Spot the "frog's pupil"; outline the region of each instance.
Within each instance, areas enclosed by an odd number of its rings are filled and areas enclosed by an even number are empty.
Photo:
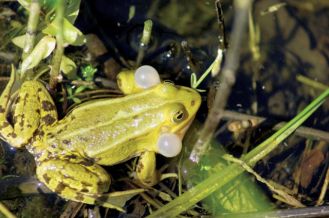
[[[182,120],[184,115],[183,111],[178,111],[176,115],[176,120],[180,121],[181,120]]]

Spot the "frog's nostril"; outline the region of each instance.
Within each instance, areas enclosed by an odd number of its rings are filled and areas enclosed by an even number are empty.
[[[194,106],[195,104],[195,100],[192,100],[191,102],[191,106]]]

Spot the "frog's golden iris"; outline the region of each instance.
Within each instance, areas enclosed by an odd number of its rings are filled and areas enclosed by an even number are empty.
[[[160,83],[148,89],[138,89],[121,98],[95,100],[82,104],[75,108],[61,120],[57,120],[57,111],[52,99],[42,83],[35,81],[27,81],[23,83],[19,91],[12,114],[13,125],[7,119],[9,108],[9,100],[15,78],[15,72],[13,71],[9,82],[0,98],[0,137],[16,148],[26,147],[34,156],[37,164],[36,174],[38,179],[44,183],[52,190],[64,198],[90,204],[101,204],[108,207],[115,207],[100,201],[103,193],[108,191],[110,184],[110,175],[99,165],[113,165],[124,161],[136,156],[140,156],[136,174],[138,178],[145,184],[154,185],[159,179],[155,170],[155,153],[161,153],[167,156],[174,156],[179,150],[173,153],[167,153],[157,143],[167,136],[169,141],[165,141],[165,149],[168,144],[175,143],[182,138],[200,106],[201,99],[199,94],[194,90],[188,87],[176,86],[170,83]],[[123,83],[134,86],[133,81],[129,82]]]

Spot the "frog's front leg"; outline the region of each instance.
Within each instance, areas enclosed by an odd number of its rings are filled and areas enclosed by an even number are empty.
[[[137,165],[136,170],[136,179],[143,184],[147,186],[151,186],[155,185],[162,180],[168,178],[173,178],[171,177],[177,178],[177,174],[175,173],[170,173],[162,174],[156,170],[156,153],[154,152],[145,152],[140,155]]]
[[[98,165],[84,160],[76,163],[70,162],[69,159],[65,160],[59,159],[51,159],[51,160],[40,162],[37,167],[36,172],[38,179],[42,182],[47,185],[47,187],[58,194],[63,198],[71,200],[85,203],[90,204],[96,204],[111,207],[111,205],[106,205],[102,194],[108,190],[110,185],[110,177],[104,169]]]
[[[181,138],[177,134],[168,132],[164,132],[158,137],[157,146],[154,146],[158,149],[156,151],[145,151],[140,155],[136,169],[136,176],[139,181],[145,185],[152,186],[156,184],[161,180],[171,177],[177,177],[177,175],[172,173],[160,175],[156,169],[156,152],[166,157],[173,157],[177,156],[180,152],[182,147],[182,143]]]
[[[51,97],[45,87],[39,81],[28,81],[24,82],[19,90],[15,103],[14,112],[13,110],[11,122],[7,121],[7,117],[10,112],[9,101],[15,79],[15,72],[13,69],[12,71],[10,79],[0,98],[0,134],[1,138],[8,142],[13,147],[19,148],[27,144],[34,135],[41,125],[41,127],[50,125],[57,120],[57,114],[55,106]]]
[[[149,151],[142,153],[139,158],[136,168],[136,176],[139,181],[143,184],[147,186],[152,186],[158,183],[159,181],[159,175],[157,171],[156,170],[156,153],[154,152]]]

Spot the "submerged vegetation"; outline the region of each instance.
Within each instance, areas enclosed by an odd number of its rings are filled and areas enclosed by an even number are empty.
[[[329,182],[328,157],[329,148],[328,117],[329,105],[326,99],[329,95],[328,56],[328,18],[329,4],[325,1],[299,1],[291,0],[281,1],[223,0],[141,1],[134,4],[127,0],[116,6],[115,1],[45,0],[0,1],[0,56],[1,86],[5,87],[10,71],[16,74],[10,107],[16,104],[15,93],[24,82],[30,80],[39,80],[44,82],[56,105],[61,120],[79,104],[105,98],[120,98],[124,95],[119,89],[115,79],[119,73],[132,71],[143,65],[151,65],[158,70],[162,81],[172,81],[177,85],[190,86],[202,95],[202,104],[190,129],[185,136],[181,154],[170,159],[157,155],[157,167],[163,176],[160,182],[151,187],[136,180],[135,169],[140,167],[137,157],[105,168],[111,175],[113,181],[105,199],[95,199],[95,205],[63,200],[34,178],[36,166],[33,157],[24,149],[14,149],[4,142],[0,143],[0,217],[42,217],[46,216],[63,217],[116,217],[120,216],[153,217],[199,217],[203,215],[230,217],[312,217],[329,215],[327,190]],[[186,115],[181,111],[175,115],[174,120],[185,119]],[[100,206],[112,203],[117,210]],[[140,88],[132,87],[134,91],[139,92]],[[16,122],[13,117],[9,124]],[[127,140],[132,141],[127,132]]]

